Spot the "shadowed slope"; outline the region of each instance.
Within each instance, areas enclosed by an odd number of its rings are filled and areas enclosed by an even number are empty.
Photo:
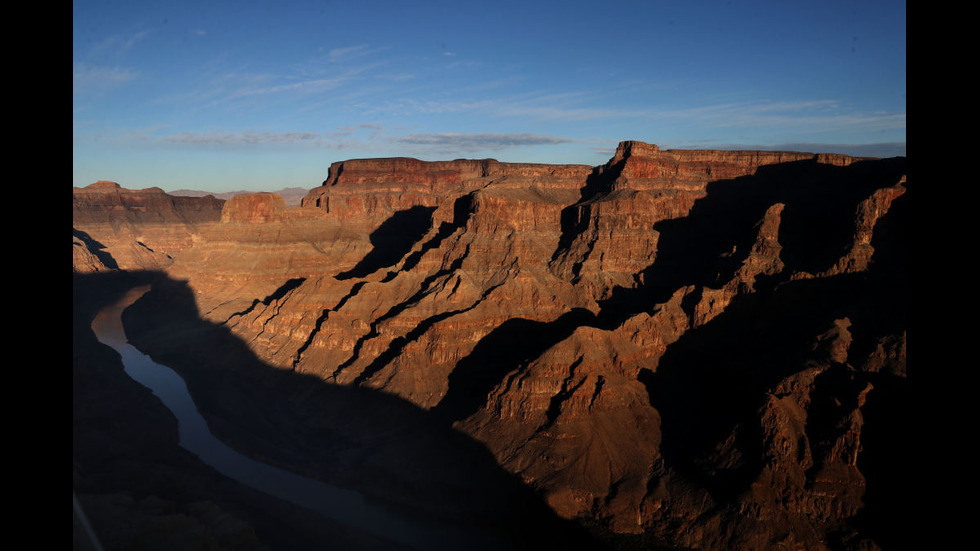
[[[249,454],[344,487],[350,487],[418,514],[492,534],[506,543],[504,548],[532,549],[545,544],[588,548],[587,540],[570,525],[558,520],[525,486],[499,468],[483,447],[435,420],[432,415],[400,399],[372,391],[326,384],[315,378],[272,368],[257,360],[245,345],[224,328],[198,320],[191,293],[179,283],[160,283],[125,314],[128,337],[158,361],[175,367],[184,377],[214,433]],[[473,545],[479,549],[490,541],[473,540]]]
[[[118,269],[118,264],[109,252],[105,250],[106,246],[94,239],[85,232],[73,228],[73,236],[81,242],[91,254],[95,256],[103,265],[110,269]]]
[[[592,320],[592,313],[583,309],[571,311],[552,322],[541,322],[517,318],[508,320],[482,339],[469,356],[461,360],[449,377],[449,390],[432,412],[451,422],[466,418],[474,413],[486,403],[487,396],[507,374],[525,365],[553,345],[569,336],[574,329]]]
[[[815,273],[829,268],[845,253],[854,233],[854,216],[858,203],[877,189],[897,183],[905,171],[905,158],[858,162],[842,168],[813,161],[800,161],[760,167],[755,175],[709,183],[705,197],[697,201],[688,216],[659,222],[654,228],[660,233],[655,262],[640,274],[642,284],[632,289],[617,289],[611,298],[603,303],[603,325],[612,327],[627,316],[667,301],[679,288],[689,285],[717,286],[730,280],[748,252],[755,235],[755,224],[762,219],[768,208],[778,203],[785,204],[779,234],[782,251],[780,257],[786,265],[784,275],[800,272]]]
[[[655,262],[638,275],[636,288],[618,288],[597,313],[571,311],[549,323],[513,318],[485,336],[449,376],[449,390],[435,411],[454,422],[480,412],[467,426],[520,469],[537,464],[539,456],[557,466],[586,463],[591,448],[574,449],[574,441],[589,442],[572,428],[553,427],[570,395],[594,387],[592,400],[580,399],[577,415],[587,417],[596,396],[604,391],[602,371],[587,383],[583,375],[573,388],[530,370],[534,360],[584,327],[617,332],[638,315],[657,314],[672,297],[678,298],[691,327],[659,357],[656,371],[642,369],[639,378],[660,418],[659,473],[651,478],[648,492],[659,508],[656,531],[673,522],[688,524],[685,515],[702,515],[726,528],[712,530],[688,525],[684,530],[702,530],[707,547],[762,548],[785,532],[808,541],[819,541],[854,517],[864,486],[864,475],[853,468],[849,441],[860,441],[861,416],[874,375],[865,364],[876,345],[905,331],[903,237],[891,227],[891,218],[902,219],[906,200],[901,189],[886,216],[875,225],[871,269],[848,272],[838,264],[857,244],[857,215],[877,191],[899,185],[906,171],[904,158],[831,166],[808,160],[764,166],[754,175],[712,182],[687,216],[657,223],[659,238]],[[761,223],[774,213],[782,215],[768,231],[778,232],[778,270],[754,276],[754,285],[738,279],[761,236]],[[793,467],[801,473],[798,480],[773,458],[779,438],[797,438],[802,450]],[[688,512],[669,512],[661,485],[683,480],[692,502],[682,504],[684,492],[674,491],[675,506]],[[526,426],[535,419],[544,389],[558,389],[537,429]],[[774,519],[762,528],[745,508],[767,507]],[[701,318],[709,301],[723,293],[726,302],[710,316]],[[556,362],[555,375],[578,370],[582,356],[569,355],[567,372]],[[606,475],[607,464],[589,463],[586,471],[599,480]],[[800,428],[774,424],[781,415],[802,419]],[[509,434],[531,434],[538,444],[523,446],[531,440],[510,441]],[[608,350],[608,364],[615,364],[622,350]],[[579,487],[579,480],[561,480],[567,487]],[[526,476],[540,479],[549,473],[537,471]],[[824,492],[841,494],[822,503]]]
[[[73,492],[102,550],[133,549],[168,551],[175,549],[215,548],[257,551],[280,550],[312,551],[331,547],[395,551],[396,547],[372,536],[350,530],[312,512],[254,490],[220,475],[178,445],[177,427],[173,415],[149,390],[126,376],[118,353],[97,341],[90,324],[98,311],[120,297],[129,288],[163,280],[162,274],[142,273],[116,273],[73,276]],[[75,535],[75,549],[83,549],[86,538]]]

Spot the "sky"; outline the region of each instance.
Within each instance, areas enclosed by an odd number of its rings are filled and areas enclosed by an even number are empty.
[[[108,179],[130,189],[268,190],[321,185],[332,162],[355,158],[412,157],[427,160],[491,158],[509,162],[604,164],[622,140],[640,140],[668,148],[727,149],[782,149],[875,156],[906,155],[906,5],[904,0],[698,0],[432,1],[347,0],[293,1],[76,0],[73,4],[73,187]]]

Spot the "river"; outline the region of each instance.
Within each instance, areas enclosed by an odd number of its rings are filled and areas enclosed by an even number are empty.
[[[183,379],[172,369],[157,363],[127,342],[121,319],[122,312],[146,292],[148,286],[132,290],[116,303],[105,308],[94,319],[92,327],[99,341],[115,349],[122,357],[125,371],[131,378],[150,389],[177,418],[180,446],[195,454],[204,462],[230,478],[263,492],[318,512],[329,518],[356,529],[417,549],[486,549],[492,540],[485,535],[467,533],[455,527],[425,523],[404,517],[357,492],[333,486],[257,461],[237,452],[212,435],[205,420],[198,410]]]

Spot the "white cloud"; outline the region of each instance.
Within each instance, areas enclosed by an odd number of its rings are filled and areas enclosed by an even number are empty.
[[[784,143],[772,145],[734,144],[713,145],[705,148],[731,150],[758,150],[781,151],[797,151],[817,153],[836,153],[859,157],[878,157],[883,158],[901,156],[906,156],[906,142],[895,142],[893,143],[845,144],[827,143]]]
[[[522,146],[547,145],[566,143],[574,141],[568,138],[530,133],[415,133],[394,139],[397,143],[412,145],[435,146],[449,147],[462,151],[497,150]]]
[[[140,31],[127,36],[117,35],[113,35],[106,38],[95,44],[88,52],[89,59],[102,56],[121,56],[127,53],[138,43],[145,39],[150,33],[146,31]]]
[[[368,53],[368,45],[357,45],[347,47],[331,49],[328,53],[328,57],[331,62],[334,62],[346,60],[363,55]]]
[[[907,116],[903,113],[881,113],[843,112],[836,100],[811,100],[794,102],[768,102],[723,104],[687,109],[657,112],[650,115],[654,118],[713,128],[751,128],[766,127],[792,129],[796,133],[860,130],[864,132],[905,129]]]
[[[159,141],[171,143],[191,145],[212,145],[223,146],[275,144],[280,145],[315,142],[321,139],[321,134],[313,132],[214,132],[208,133],[186,132],[176,134],[159,138]]]
[[[125,67],[94,66],[84,63],[74,63],[73,68],[73,93],[98,92],[107,90],[124,85],[138,78],[139,73],[133,69]]]

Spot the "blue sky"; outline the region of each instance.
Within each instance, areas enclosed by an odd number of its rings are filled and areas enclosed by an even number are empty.
[[[886,156],[906,154],[906,6],[904,1],[573,1],[282,1],[74,1],[73,6],[73,185],[82,186],[104,178],[134,189],[272,190],[290,186],[314,188],[325,178],[331,162],[350,158],[408,156],[429,160],[491,157],[502,161],[603,164],[621,140],[636,139],[671,148],[780,148]]]

